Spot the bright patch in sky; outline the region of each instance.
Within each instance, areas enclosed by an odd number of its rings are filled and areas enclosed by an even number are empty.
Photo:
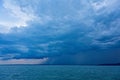
[[[0,18],[1,16],[0,20],[0,24],[2,27],[0,27],[1,28],[2,28],[1,31],[2,33],[6,32],[4,33],[9,32],[10,29],[14,27],[23,27],[27,26],[27,22],[33,20],[33,19],[35,16],[31,13],[29,13],[29,14],[23,11],[22,10],[20,6],[15,3],[15,1],[11,0],[3,0],[3,4],[1,6],[0,12],[1,10]]]

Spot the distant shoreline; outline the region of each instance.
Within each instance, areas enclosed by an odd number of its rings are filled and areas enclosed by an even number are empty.
[[[34,65],[39,66],[43,66],[45,65],[50,66],[58,66],[56,65],[60,66],[64,66],[63,65],[68,66],[72,65],[70,66],[120,66],[120,63],[116,64],[0,64],[0,66],[22,66],[20,65],[25,66],[29,66],[27,65],[32,66],[36,66]]]

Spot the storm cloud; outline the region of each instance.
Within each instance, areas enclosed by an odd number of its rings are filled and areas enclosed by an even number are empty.
[[[0,4],[3,4],[0,6],[0,10],[2,13],[0,16],[0,63],[2,63],[1,61],[6,61],[9,63],[13,63],[15,62],[10,60],[37,60],[38,65],[39,64],[93,64],[116,63],[120,63],[120,7],[119,0],[111,0],[113,1],[105,0],[51,0],[18,0],[1,0]],[[36,59],[44,60],[46,61],[42,62]]]

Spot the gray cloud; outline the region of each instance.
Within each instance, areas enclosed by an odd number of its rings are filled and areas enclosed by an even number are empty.
[[[110,58],[111,59],[110,63],[119,62],[120,60],[116,57],[118,56],[120,57],[119,53],[120,41],[120,34],[119,30],[120,26],[119,21],[120,23],[119,7],[118,0],[114,0],[111,4],[108,0],[94,1],[96,0],[90,1],[86,0],[82,1],[78,0],[74,1],[62,0],[61,1],[57,0],[53,1],[49,0],[45,1],[40,0],[36,1],[32,1],[28,2],[23,0],[15,0],[13,1],[17,4],[14,4],[20,7],[21,11],[25,12],[27,14],[31,13],[35,15],[35,16],[34,20],[28,21],[27,20],[27,25],[25,28],[24,26],[18,27],[12,27],[9,33],[6,34],[2,33],[0,35],[0,50],[1,48],[0,54],[2,58],[1,59],[37,59],[48,58],[47,63],[50,64],[86,64],[106,63],[109,63]],[[4,57],[7,55],[11,54],[13,56],[11,57]],[[113,57],[114,53],[116,53],[115,56],[114,55]],[[107,60],[106,62],[106,58],[108,58]]]

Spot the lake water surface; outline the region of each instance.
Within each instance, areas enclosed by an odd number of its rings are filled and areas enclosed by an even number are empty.
[[[120,66],[84,66],[74,65],[76,66],[72,65],[8,65],[4,66],[6,65],[1,65],[0,68],[0,80],[120,80]]]

